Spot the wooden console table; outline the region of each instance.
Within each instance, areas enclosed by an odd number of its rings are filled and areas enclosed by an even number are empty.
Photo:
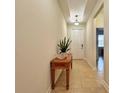
[[[66,69],[66,89],[69,89],[69,79],[70,69],[70,65],[72,69],[72,55],[71,54],[67,54],[69,55],[63,59],[55,58],[50,62],[51,76],[51,81],[52,85],[51,86],[53,90],[55,86],[55,69]]]

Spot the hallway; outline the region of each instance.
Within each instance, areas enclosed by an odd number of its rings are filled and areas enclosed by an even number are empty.
[[[51,93],[106,93],[101,83],[104,81],[104,86],[108,92],[109,88],[109,30],[108,25],[109,21],[108,4],[108,0],[32,0],[17,0],[15,3],[15,16],[16,14],[15,23],[16,23],[15,30],[15,55],[16,53],[15,59],[15,63],[16,63],[15,67],[16,73],[15,71],[16,78],[15,82],[16,86],[16,93],[50,93],[51,87],[50,64],[51,60],[58,56],[62,53],[61,49],[58,45],[65,37],[70,39],[72,41],[69,47],[66,47],[66,51],[64,53],[68,52],[72,54],[73,59],[86,59],[86,61],[76,60],[73,61],[73,68],[70,75],[70,87],[69,91],[65,91],[65,75],[64,71],[61,75],[61,71],[55,74],[56,79],[60,76],[54,91]],[[99,24],[104,22],[104,39],[105,37],[104,44],[105,42],[104,51],[104,76],[100,73],[98,77],[96,72],[91,69],[90,66],[94,69],[96,69],[96,33],[95,17],[98,15],[101,8],[103,9],[102,15],[103,13],[104,20],[97,20],[96,22]],[[102,80],[99,78],[102,77]],[[64,44],[65,47],[65,43]]]
[[[59,78],[57,82],[54,91],[53,89],[51,93],[107,93],[103,86],[101,80],[102,82],[102,78],[98,76],[100,75],[99,74],[92,70],[92,69],[88,64],[86,61],[82,60],[73,60],[73,67],[70,74],[70,89],[68,90],[66,90],[65,85],[66,87],[65,83],[66,85],[65,80],[65,71],[63,71]]]

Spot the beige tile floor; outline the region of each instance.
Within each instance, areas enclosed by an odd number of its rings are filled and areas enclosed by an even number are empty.
[[[101,80],[103,77],[102,78],[102,73],[97,73],[97,72],[92,70],[91,67],[87,64],[88,63],[82,60],[73,60],[73,67],[71,71],[70,72],[70,86],[69,90],[66,90],[66,84],[65,80],[66,82],[65,73],[66,75],[65,71],[63,71],[57,82],[54,91],[53,89],[51,93],[107,93],[102,84],[101,85]]]

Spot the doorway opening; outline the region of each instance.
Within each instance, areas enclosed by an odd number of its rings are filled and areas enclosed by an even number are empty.
[[[103,78],[104,72],[104,10],[103,12],[104,8],[103,5],[102,5],[96,14],[94,18],[95,32],[96,36],[95,34],[96,38],[96,42],[95,40],[96,44],[96,64],[97,72],[101,74],[99,75],[103,76],[100,78]]]
[[[104,28],[96,28],[96,54],[97,58],[96,59],[96,63],[97,71],[99,72],[103,72],[104,68]]]

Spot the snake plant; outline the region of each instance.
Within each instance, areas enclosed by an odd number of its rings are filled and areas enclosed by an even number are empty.
[[[71,42],[70,38],[63,37],[65,38],[62,40],[61,39],[58,45],[59,49],[60,49],[60,53],[64,53],[70,50],[69,45],[70,45],[72,41]]]

